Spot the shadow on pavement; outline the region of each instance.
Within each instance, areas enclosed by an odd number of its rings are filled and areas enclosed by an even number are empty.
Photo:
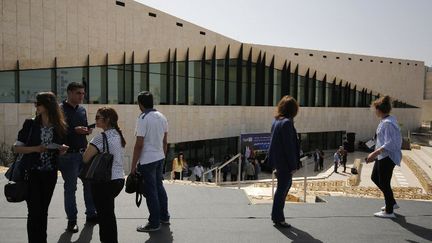
[[[167,243],[172,243],[173,241],[173,233],[170,229],[169,225],[162,225],[160,230],[154,232],[150,232],[148,233],[150,237],[145,243],[162,243],[160,242]]]
[[[426,240],[431,241],[432,241],[432,229],[423,227],[418,225],[412,224],[406,221],[406,220],[405,216],[398,214],[394,213],[397,215],[397,218],[392,220],[397,223],[402,227],[416,235]]]
[[[85,224],[83,228],[81,229],[79,237],[75,242],[84,243],[90,243],[92,239],[93,233],[93,229],[95,225],[96,224]],[[72,243],[72,241],[71,241],[73,233],[66,231],[60,236],[60,237],[57,243]]]
[[[274,226],[277,229],[289,239],[293,241],[291,242],[300,242],[317,243],[321,243],[323,242],[317,239],[316,239],[308,233],[296,228],[292,226],[289,228],[282,228]]]

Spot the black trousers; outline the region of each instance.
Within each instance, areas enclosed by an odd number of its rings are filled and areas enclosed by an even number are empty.
[[[53,171],[45,172],[36,170],[32,170],[30,174],[29,181],[29,195],[27,201],[26,199],[28,210],[27,226],[28,242],[31,243],[33,242],[38,243],[42,243],[47,242],[47,232],[48,210],[49,206],[53,193],[57,180],[57,170]]]
[[[100,241],[106,243],[118,243],[118,236],[117,229],[116,218],[114,210],[115,206],[114,204],[115,198],[120,193],[123,188],[124,184],[124,179],[117,179],[109,182],[103,183],[91,183],[91,189],[92,195],[95,205],[98,216],[99,222],[99,233]]]
[[[174,179],[177,180],[182,180],[182,177],[181,172],[174,172]]]
[[[393,170],[395,166],[394,162],[388,157],[381,160],[377,160],[374,165],[371,177],[372,180],[384,194],[386,209],[386,213],[393,213],[393,207],[396,202],[394,198],[393,192],[391,188],[391,181]]]

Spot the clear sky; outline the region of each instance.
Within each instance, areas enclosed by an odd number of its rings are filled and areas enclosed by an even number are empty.
[[[426,66],[432,66],[432,0],[136,0],[139,2],[195,24],[245,43],[250,43],[350,53],[425,61]]]

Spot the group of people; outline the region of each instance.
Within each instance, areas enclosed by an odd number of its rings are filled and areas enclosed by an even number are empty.
[[[321,150],[317,148],[314,153],[313,155],[314,163],[314,172],[322,171],[324,166],[324,152]]]
[[[271,130],[271,138],[268,156],[269,162],[275,171],[277,179],[277,187],[274,197],[272,209],[271,218],[276,227],[289,228],[291,225],[285,221],[284,210],[285,200],[292,183],[292,179],[293,175],[299,167],[300,153],[300,145],[296,130],[294,126],[294,119],[299,111],[299,106],[296,100],[292,97],[287,95],[283,97],[278,104]],[[382,218],[396,218],[393,210],[399,208],[394,198],[390,183],[395,164],[399,166],[402,158],[401,149],[402,140],[399,127],[396,118],[390,114],[391,108],[391,101],[389,96],[385,96],[374,101],[372,105],[375,109],[375,113],[380,121],[376,131],[375,140],[375,150],[367,156],[366,163],[375,162],[371,177],[372,180],[384,194],[385,204],[374,216]],[[344,173],[346,169],[347,152],[342,146],[334,155],[335,167],[335,173],[340,162],[344,166]],[[321,152],[317,150],[315,153],[316,161],[321,157]]]
[[[126,141],[118,124],[118,115],[114,108],[108,107],[102,107],[97,110],[94,124],[89,126],[85,108],[81,105],[85,95],[85,87],[82,83],[72,82],[67,86],[67,99],[58,104],[56,95],[51,92],[39,92],[34,103],[36,110],[36,116],[31,119],[27,119],[18,133],[17,140],[14,145],[14,152],[21,154],[29,173],[29,194],[26,200],[28,210],[27,225],[28,241],[38,243],[47,242],[47,232],[48,210],[57,180],[57,171],[59,170],[64,180],[64,206],[67,218],[66,232],[74,233],[78,232],[76,194],[77,182],[83,163],[90,163],[95,155],[103,151],[105,136],[109,150],[113,156],[111,180],[107,182],[100,182],[90,181],[82,178],[86,219],[86,224],[99,224],[99,234],[101,242],[118,242],[116,218],[114,210],[115,199],[123,188],[125,182],[124,178],[123,157]],[[162,183],[162,162],[165,158],[167,150],[167,139],[168,123],[164,115],[153,108],[153,95],[149,92],[141,92],[138,97],[138,104],[142,114],[137,118],[136,135],[132,164],[131,174],[139,172],[145,182],[145,191],[147,204],[150,215],[148,223],[137,227],[137,231],[146,232],[158,230],[161,224],[169,224],[168,201],[167,195]],[[93,137],[88,144],[86,136],[92,133],[94,127],[101,128],[103,132]]]
[[[340,146],[338,150],[335,152],[333,156],[334,160],[334,172],[337,173],[339,172],[337,170],[339,166],[343,166],[344,169],[343,172],[346,173],[346,168],[348,152],[347,151],[344,147],[345,146]]]
[[[99,223],[99,234],[101,242],[118,242],[116,218],[114,210],[116,197],[124,186],[123,154],[126,142],[118,123],[118,113],[111,107],[102,107],[98,109],[95,118],[95,126],[104,131],[94,136],[87,145],[86,136],[92,133],[92,125],[88,125],[86,110],[81,106],[85,93],[85,88],[82,84],[73,82],[67,86],[67,99],[58,105],[56,95],[51,92],[41,92],[37,94],[35,104],[37,117],[25,120],[14,147],[14,151],[23,155],[22,159],[28,162],[30,171],[29,182],[29,195],[26,201],[28,209],[27,230],[29,242],[46,242],[47,230],[48,209],[57,180],[57,170],[61,171],[64,182],[64,205],[68,221],[66,231],[78,232],[76,199],[77,179],[83,163],[89,163],[95,155],[104,149],[104,135],[108,141],[109,153],[113,154],[112,175],[109,182],[95,182],[82,179],[83,183],[86,219],[87,223]],[[166,117],[154,108],[152,93],[145,91],[138,94],[138,106],[142,113],[137,117],[131,170],[130,174],[140,173],[145,186],[144,191],[149,214],[148,223],[137,227],[138,232],[149,232],[159,230],[161,224],[170,224],[170,215],[168,211],[168,197],[162,182],[163,178],[163,165],[167,152],[168,123]],[[279,103],[271,130],[271,139],[268,157],[269,162],[276,171],[277,185],[272,209],[271,218],[277,227],[291,227],[285,220],[283,209],[285,204],[285,200],[292,183],[292,177],[298,168],[300,157],[300,146],[293,120],[299,109],[297,101],[292,96],[284,96]],[[386,205],[374,216],[390,218],[395,217],[393,210],[398,208],[390,184],[394,165],[400,165],[401,157],[401,138],[396,119],[389,114],[391,110],[390,98],[385,96],[372,103],[380,120],[376,133],[376,146],[374,151],[368,155],[367,162],[375,162],[372,174],[372,179],[384,194]],[[238,173],[245,173],[246,179],[257,179],[260,167],[257,161],[241,160],[245,161],[244,170],[238,171],[238,162],[233,162],[229,167],[232,180],[237,180]],[[186,162],[182,153],[173,162],[174,178],[181,179]],[[335,155],[335,160],[346,162],[342,147]],[[197,180],[201,179],[203,169],[198,167],[196,175]],[[316,155],[318,161],[323,157],[322,152],[317,150]],[[225,182],[228,172],[223,175]]]
[[[239,170],[239,163],[236,161],[234,161],[222,168],[221,173],[222,171],[222,179],[224,182],[228,180],[228,173],[230,176],[230,181],[237,181],[238,179],[239,174],[240,176],[240,180],[257,180],[259,179],[259,175],[261,172],[261,167],[259,163],[258,159],[254,159],[253,157],[249,157],[248,159],[245,159],[245,155],[242,160],[240,171]],[[226,156],[224,160],[225,162],[229,160],[231,158],[230,156]]]

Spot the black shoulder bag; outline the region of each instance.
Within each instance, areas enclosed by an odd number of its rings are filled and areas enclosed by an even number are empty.
[[[17,156],[15,163],[14,161],[5,174],[5,177],[9,180],[7,184],[5,184],[4,189],[4,193],[6,198],[8,202],[21,202],[27,199],[29,190],[29,186],[28,182],[29,178],[29,170],[28,166],[24,160],[22,154]],[[28,136],[25,145],[27,145],[31,136],[33,129],[33,122],[32,122]]]
[[[91,181],[96,182],[107,182],[111,181],[112,170],[113,156],[109,151],[108,140],[106,134],[102,132],[103,140],[103,151],[94,156],[85,174],[84,178]]]

